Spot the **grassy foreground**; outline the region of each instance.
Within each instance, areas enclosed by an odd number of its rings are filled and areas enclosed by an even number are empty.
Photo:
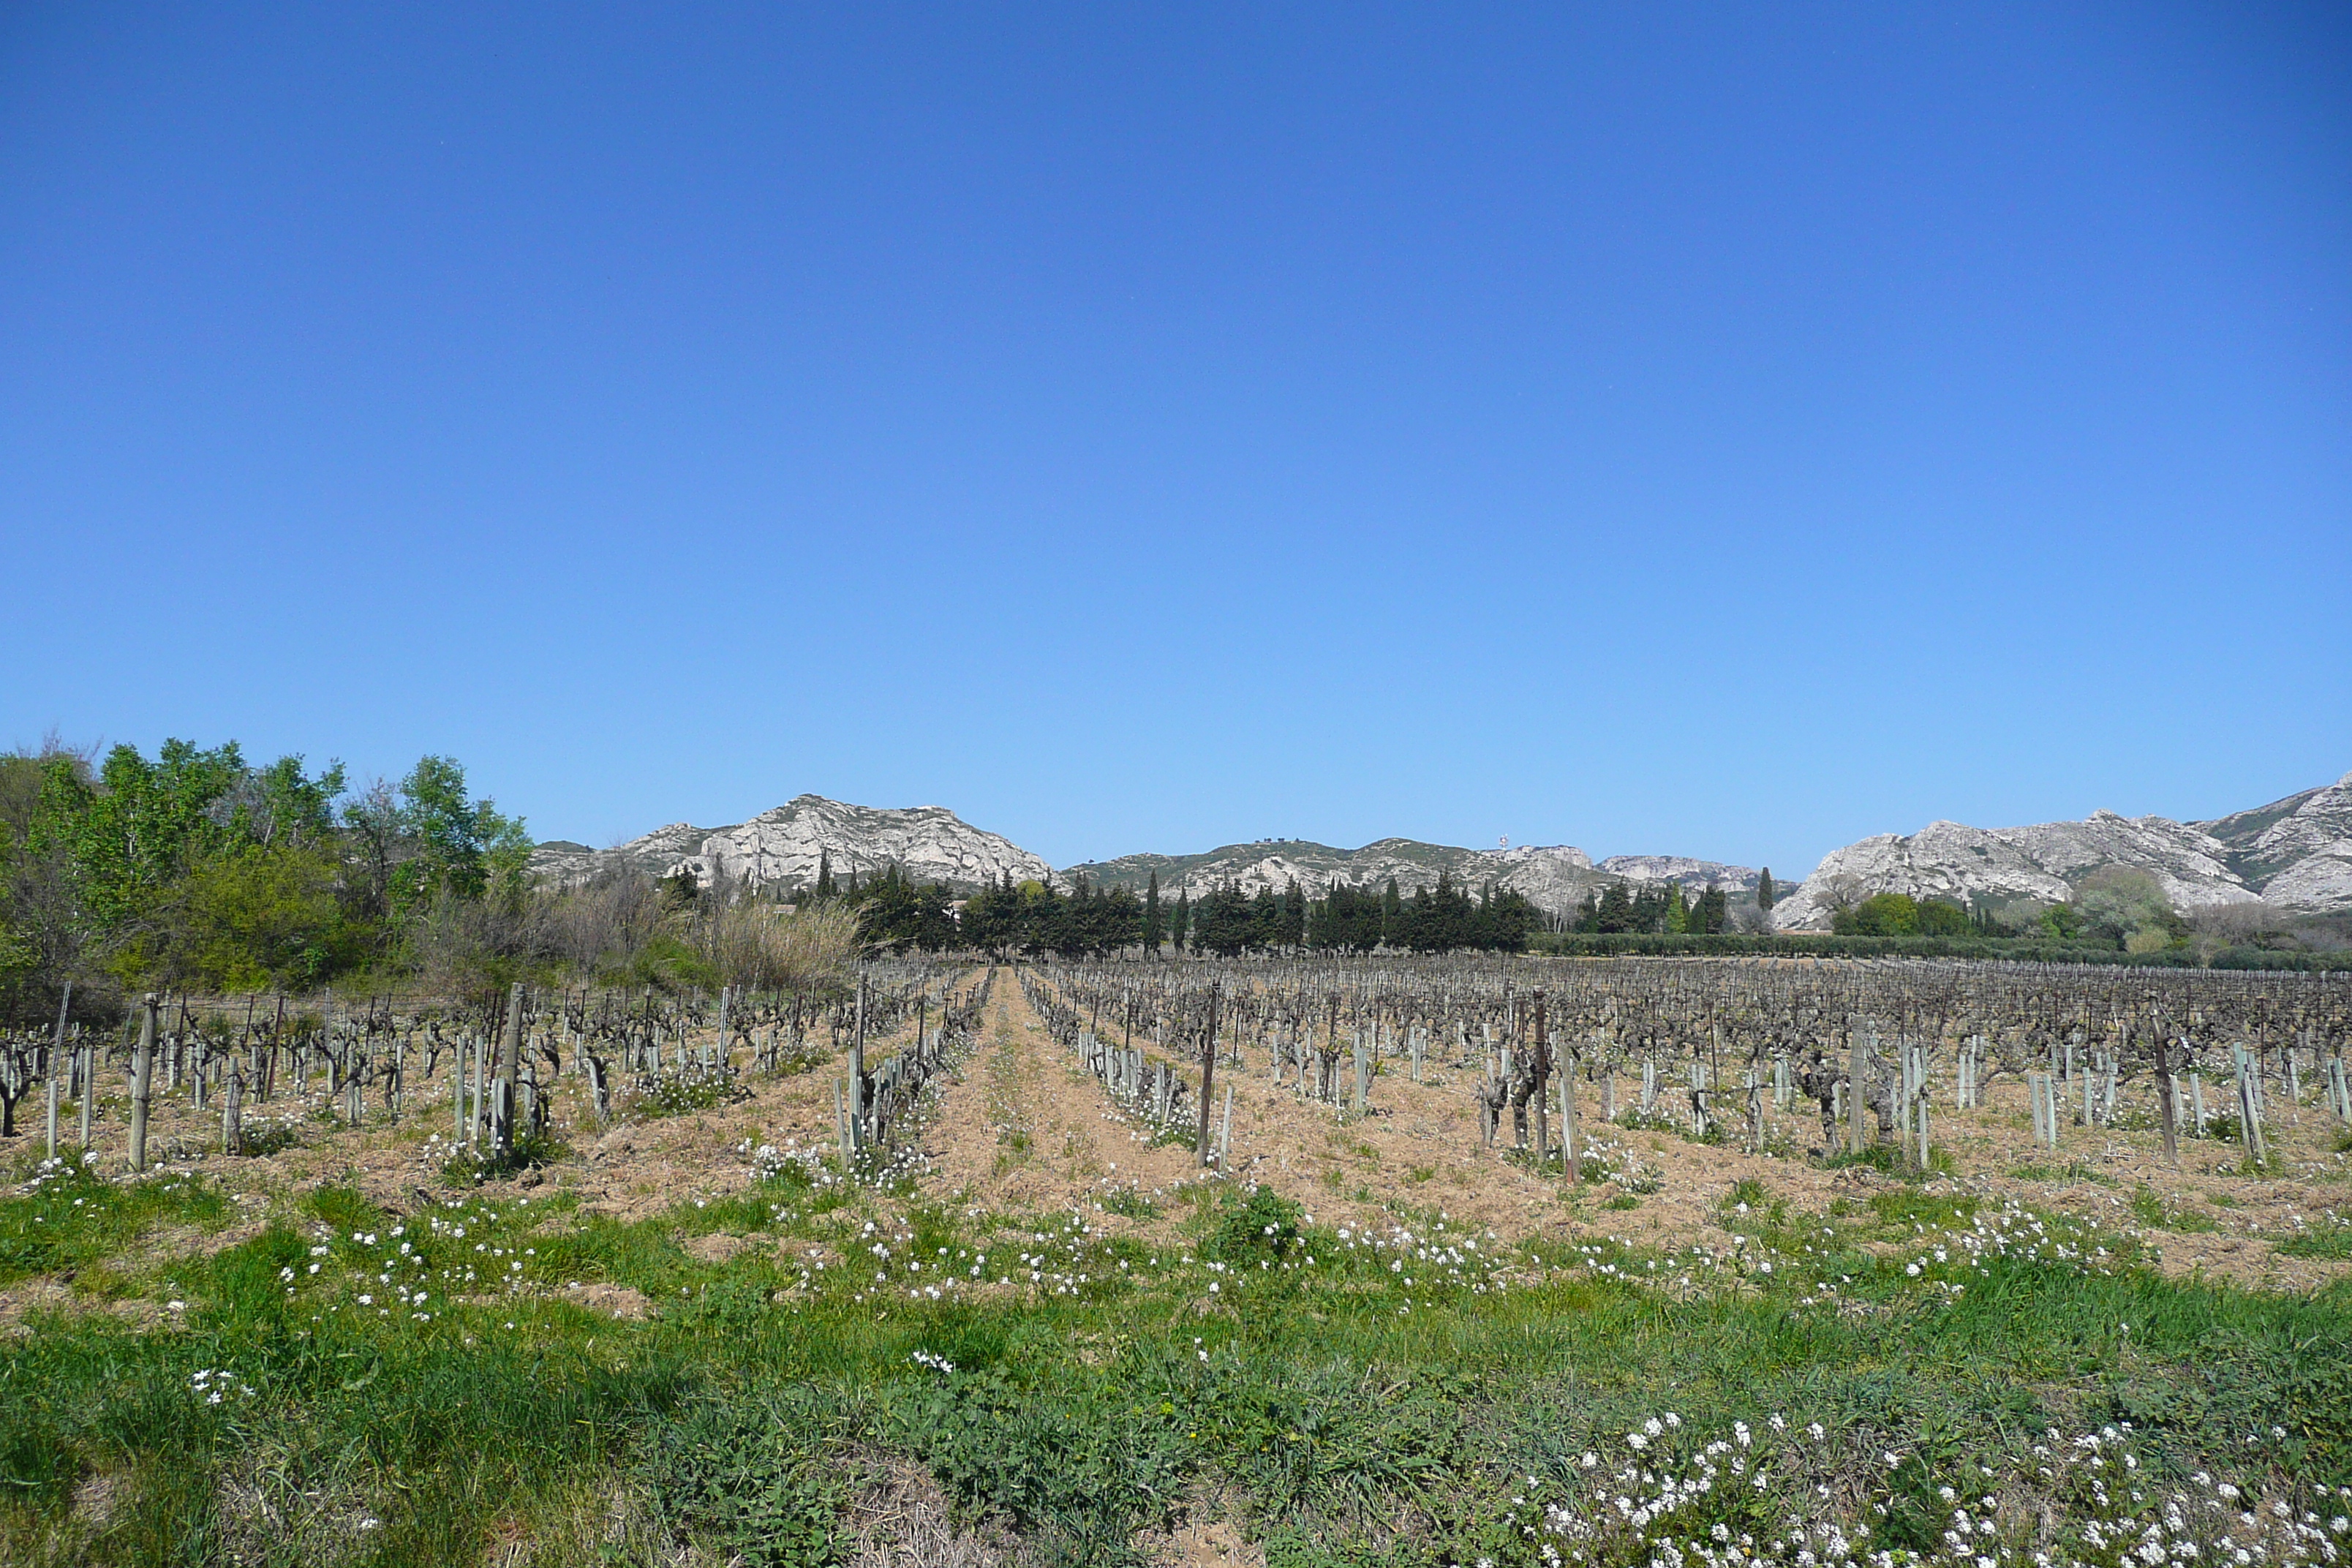
[[[1515,1251],[1430,1213],[1373,1235],[1321,1228],[1269,1192],[1117,1193],[1076,1214],[1013,1214],[908,1205],[911,1185],[766,1152],[747,1194],[624,1224],[520,1191],[390,1214],[338,1187],[294,1198],[258,1231],[199,1177],[115,1184],[64,1167],[0,1205],[0,1284],[72,1279],[0,1339],[0,1563],[825,1563],[857,1560],[856,1501],[911,1466],[931,1479],[977,1561],[1093,1564],[1171,1560],[1184,1522],[1216,1518],[1268,1564],[1891,1563],[2325,1563],[2352,1545],[2352,1294],[2291,1299],[2158,1279],[2120,1243],[2035,1214],[1902,1190],[1826,1215],[1791,1215],[1761,1188],[1740,1193],[1730,1249],[1656,1257],[1604,1246]],[[1176,1220],[1174,1247],[1120,1233],[1116,1215]]]

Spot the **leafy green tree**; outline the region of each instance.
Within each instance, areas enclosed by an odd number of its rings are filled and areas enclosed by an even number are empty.
[[[119,978],[222,983],[309,977],[331,964],[340,939],[332,803],[343,789],[343,771],[334,766],[312,779],[298,756],[251,769],[234,742],[209,749],[173,738],[151,760],[129,744],[114,748],[93,776],[63,753],[44,760],[29,837],[43,865],[54,868],[63,900],[51,915],[78,934],[58,951],[83,950]]]
[[[207,750],[177,739],[166,741],[152,763],[127,743],[110,751],[93,787],[61,763],[53,764],[42,801],[41,829],[65,844],[85,919],[100,936],[116,934],[157,908],[163,891],[207,854],[228,847],[235,841],[226,815],[214,809],[247,773],[236,743]]]
[[[1916,933],[1925,936],[1957,937],[1971,934],[1974,928],[1968,911],[1956,903],[1941,899],[1928,899],[1918,902],[1915,921]]]
[[[18,984],[37,969],[39,958],[38,947],[20,924],[14,897],[17,855],[16,828],[5,820],[0,820],[0,997],[12,996]]]
[[[317,846],[277,849],[254,845],[210,858],[193,871],[178,889],[174,915],[159,944],[160,969],[166,979],[226,992],[310,988],[360,955],[362,943],[348,926],[338,889],[339,865],[331,851]]]
[[[1839,934],[1872,936],[1905,936],[1917,934],[1919,904],[1908,895],[1889,892],[1874,895],[1832,915],[1832,931]]]
[[[522,819],[501,815],[491,799],[472,800],[462,766],[450,757],[429,755],[422,758],[399,786],[401,823],[413,847],[413,855],[394,874],[394,901],[396,909],[413,910],[443,896],[467,900],[480,899],[495,886],[512,888],[528,863],[531,846]]]

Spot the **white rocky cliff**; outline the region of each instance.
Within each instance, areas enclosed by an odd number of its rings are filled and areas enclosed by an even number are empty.
[[[1054,879],[1049,864],[998,835],[975,828],[944,807],[873,808],[804,795],[741,824],[709,830],[677,823],[603,852],[562,840],[542,844],[535,850],[530,867],[544,881],[565,886],[584,882],[606,868],[634,868],[665,878],[686,872],[706,887],[721,877],[737,883],[796,889],[814,883],[824,856],[836,877],[867,876],[893,864],[917,882],[940,881],[963,890],[1010,876],[1016,881]]]
[[[2128,818],[2103,810],[2085,819],[1990,830],[1938,821],[1910,836],[1877,835],[1834,851],[1772,913],[1780,930],[1826,929],[1836,908],[1885,891],[1962,903],[2063,902],[2086,876],[2104,866],[2123,866],[2153,876],[2175,907],[2185,911],[2222,904],[2263,902],[2283,911],[2311,914],[2352,911],[2352,773],[2336,784],[2213,821],[2185,823],[2157,816]]]
[[[1280,892],[1293,883],[1317,898],[1336,885],[1379,889],[1393,879],[1407,897],[1417,888],[1433,886],[1442,873],[1474,892],[1489,885],[1522,893],[1540,910],[1564,915],[1614,880],[1640,883],[1678,881],[1693,895],[1712,887],[1753,891],[1759,878],[1754,868],[1675,856],[1619,856],[1595,864],[1586,852],[1573,846],[1522,846],[1483,851],[1392,837],[1349,850],[1302,840],[1265,840],[1189,856],[1138,855],[1068,868],[1065,875],[1140,892],[1155,872],[1165,899],[1189,894],[1195,900],[1229,883],[1254,896],[1262,888]]]

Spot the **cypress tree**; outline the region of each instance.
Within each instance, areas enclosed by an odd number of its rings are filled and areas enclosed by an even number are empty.
[[[820,864],[814,896],[816,900],[823,901],[832,898],[835,890],[834,879],[830,868],[829,849],[820,847]]]
[[[1760,910],[1768,912],[1773,908],[1777,897],[1775,884],[1769,869],[1767,866],[1761,870],[1758,889],[1758,903]]]
[[[1188,889],[1181,891],[1170,925],[1170,942],[1174,950],[1181,953],[1185,949],[1190,936],[1191,912]]]
[[[1159,879],[1155,868],[1151,871],[1144,901],[1142,918],[1142,942],[1149,956],[1158,957],[1163,937],[1163,918],[1160,905]]]
[[[1250,945],[1262,950],[1272,950],[1280,944],[1284,932],[1284,909],[1269,883],[1261,885],[1250,901],[1249,913]]]
[[[1698,929],[1706,934],[1721,934],[1727,925],[1727,896],[1721,887],[1711,887],[1704,894],[1700,902],[1701,922]]]

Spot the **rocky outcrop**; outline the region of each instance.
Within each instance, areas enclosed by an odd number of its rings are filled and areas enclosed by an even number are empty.
[[[1599,863],[1599,869],[1606,875],[1636,883],[1680,882],[1686,893],[1695,894],[1719,888],[1727,891],[1755,891],[1761,877],[1758,868],[1702,860],[1682,856],[1629,855],[1609,857]]]
[[[1614,879],[1639,884],[1677,881],[1693,896],[1712,888],[1753,893],[1759,877],[1755,868],[1675,856],[1618,856],[1595,864],[1585,851],[1571,846],[1523,846],[1481,851],[1392,837],[1349,851],[1309,841],[1271,840],[1232,846],[1193,856],[1138,855],[1069,868],[1064,875],[1141,892],[1155,871],[1167,900],[1186,892],[1196,900],[1228,881],[1253,894],[1262,887],[1279,892],[1293,882],[1318,897],[1336,884],[1378,889],[1392,879],[1405,896],[1444,876],[1474,891],[1490,885],[1522,893],[1541,910],[1564,915]]]
[[[1781,930],[1822,929],[1837,908],[1885,891],[1947,900],[1964,905],[2063,902],[2088,875],[2104,867],[2123,866],[2152,876],[2176,908],[2185,910],[2259,900],[2283,910],[2314,914],[2352,911],[2352,773],[2336,784],[2210,822],[2184,823],[2156,816],[2129,818],[2103,810],[2084,820],[1990,830],[1938,821],[1910,836],[1879,835],[1834,851],[1773,912],[1773,925]]]
[[[940,881],[964,891],[1009,875],[1016,881],[1054,879],[1049,864],[1003,837],[971,826],[944,807],[871,808],[805,795],[740,825],[709,829],[677,823],[608,850],[595,851],[564,840],[542,844],[535,850],[530,868],[544,882],[574,886],[609,869],[635,868],[661,878],[688,873],[705,888],[721,878],[739,883],[798,889],[815,882],[822,857],[828,857],[835,877],[867,876],[893,865],[917,882]]]
[[[1263,840],[1188,856],[1137,855],[1067,868],[1066,877],[1083,876],[1097,886],[1127,888],[1140,894],[1156,872],[1165,900],[1187,893],[1195,900],[1229,882],[1254,895],[1261,887],[1280,892],[1293,883],[1315,897],[1338,885],[1381,889],[1392,879],[1405,896],[1437,882],[1441,874],[1474,891],[1491,884],[1522,892],[1541,909],[1564,911],[1608,880],[1583,851],[1571,846],[1524,847],[1482,851],[1391,837],[1351,850],[1301,840]]]
[[[2258,810],[2196,825],[2223,845],[2232,866],[2272,905],[2288,911],[2323,913],[2352,910],[2352,773],[2330,785],[2302,793]]]

